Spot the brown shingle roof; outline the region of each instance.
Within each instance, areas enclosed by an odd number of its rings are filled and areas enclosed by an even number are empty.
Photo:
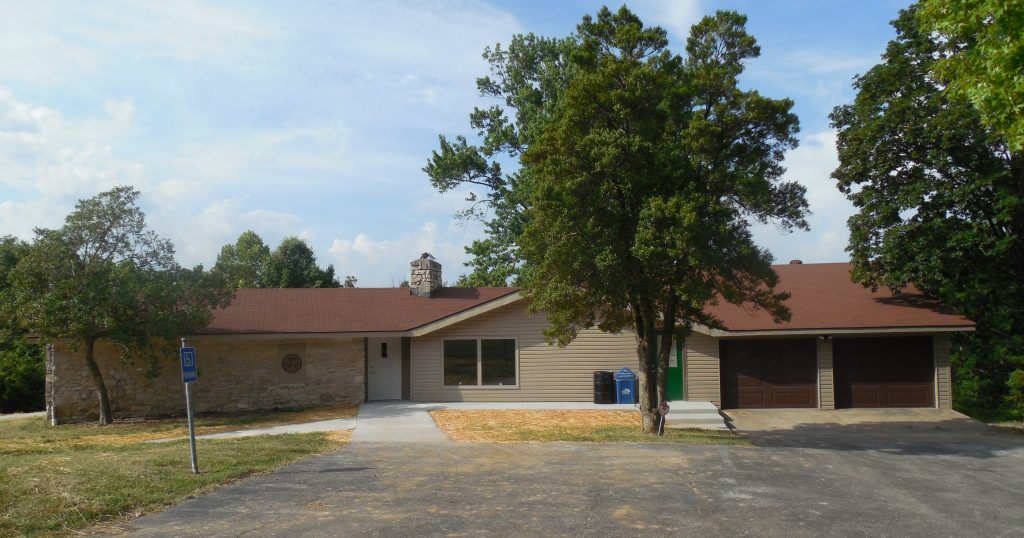
[[[227,308],[216,311],[212,323],[199,334],[337,333],[358,332],[394,332],[410,330],[484,304],[515,292],[516,288],[442,288],[429,298],[412,295],[408,288],[336,288],[332,289],[240,289],[236,291],[235,299]]]
[[[773,266],[781,279],[776,290],[789,292],[792,296],[786,303],[792,313],[790,322],[775,324],[764,311],[725,303],[709,307],[708,311],[724,322],[726,329],[732,331],[823,329],[897,328],[914,327],[973,327],[973,322],[932,300],[926,298],[913,286],[894,296],[888,288],[880,287],[876,292],[850,281],[850,263],[825,263],[821,264],[792,264]]]
[[[430,298],[414,296],[405,288],[352,288],[348,289],[239,289],[231,306],[215,312],[214,320],[201,334],[347,333],[364,332],[398,332],[411,330],[515,293],[517,288],[441,288]],[[774,265],[780,277],[779,290],[792,294],[787,303],[792,313],[791,321],[776,325],[765,312],[746,305],[741,307],[725,303],[708,307],[708,311],[723,321],[728,331],[812,330],[929,327],[965,328],[974,326],[973,322],[928,299],[913,287],[894,297],[888,288],[881,288],[876,292],[850,281],[848,263]]]

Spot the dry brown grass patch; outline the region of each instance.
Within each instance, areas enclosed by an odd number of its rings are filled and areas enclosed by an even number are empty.
[[[339,446],[346,443],[350,440],[352,434],[352,430],[339,430],[337,431],[332,431],[325,434],[326,439]]]
[[[615,426],[625,426],[640,427],[640,414],[636,411],[558,410],[447,410],[432,410],[431,415],[440,428],[448,434],[453,440],[467,442],[495,441],[500,442],[522,441],[520,432],[540,432],[553,429],[581,433],[598,427]]]
[[[448,409],[430,412],[432,417],[441,429],[455,441],[473,442],[620,442],[702,444],[752,446],[751,441],[726,430],[667,429],[662,437],[642,432],[639,411],[559,410],[458,410]]]

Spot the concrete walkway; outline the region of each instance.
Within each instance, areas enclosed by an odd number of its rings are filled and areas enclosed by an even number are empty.
[[[428,411],[440,408],[437,404],[431,404],[403,401],[368,402],[360,406],[355,429],[350,442],[355,443],[452,443],[447,435],[439,429],[430,416]]]
[[[4,414],[0,414],[0,421],[22,419],[22,418],[43,417],[47,416],[45,411],[40,411],[38,412],[18,413]]]
[[[200,435],[196,438],[205,439],[217,439],[247,437],[262,435],[269,435],[299,433],[324,432],[353,429],[356,425],[356,419],[336,419],[331,420],[283,425],[245,430],[241,430],[211,434]]]

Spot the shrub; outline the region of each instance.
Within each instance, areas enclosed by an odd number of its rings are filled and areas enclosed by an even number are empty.
[[[41,411],[45,406],[45,360],[42,346],[31,344],[22,339],[9,342],[0,342],[0,413]]]
[[[1009,390],[1009,394],[1005,397],[1011,407],[1011,411],[1015,414],[1017,419],[1024,419],[1024,370],[1019,369],[1012,372],[1006,384]]]

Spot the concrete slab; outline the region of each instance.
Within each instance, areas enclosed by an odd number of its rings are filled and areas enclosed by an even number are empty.
[[[38,412],[16,413],[4,414],[0,414],[0,421],[11,420],[15,420],[24,418],[41,417],[46,417],[46,411],[40,411]]]

